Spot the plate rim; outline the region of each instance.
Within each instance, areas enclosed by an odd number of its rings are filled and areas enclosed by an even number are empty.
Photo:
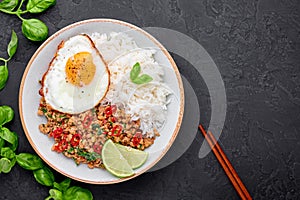
[[[178,134],[182,122],[184,110],[184,90],[182,80],[177,66],[175,62],[165,47],[155,38],[150,34],[136,25],[123,21],[115,19],[107,18],[94,18],[80,21],[70,24],[64,27],[57,31],[49,37],[46,41],[42,43],[29,60],[22,77],[19,92],[19,114],[21,121],[22,127],[24,131],[25,135],[31,146],[38,155],[46,164],[59,173],[74,180],[90,184],[99,184],[99,185],[120,183],[134,178],[144,173],[154,166],[154,165],[160,161],[170,148]],[[171,64],[176,76],[179,87],[180,98],[179,109],[179,114],[175,128],[170,139],[162,152],[159,157],[142,170],[136,173],[132,176],[124,178],[117,178],[116,180],[108,181],[93,181],[75,177],[60,170],[53,164],[48,161],[45,157],[41,155],[31,138],[28,130],[25,123],[22,102],[22,98],[24,86],[28,72],[32,65],[32,64],[41,51],[43,49],[55,38],[62,33],[77,26],[84,24],[91,23],[95,23],[100,23],[113,23],[118,24],[122,26],[126,26],[132,29],[141,33],[147,37],[156,45],[160,48]]]

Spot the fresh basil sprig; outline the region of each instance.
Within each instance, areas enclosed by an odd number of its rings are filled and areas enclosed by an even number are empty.
[[[49,190],[49,196],[45,199],[48,200],[52,199],[57,200],[65,200],[69,199],[76,200],[76,199],[81,200],[90,200],[94,199],[90,191],[86,189],[80,187],[74,186],[70,187],[71,180],[67,178],[68,179],[66,179],[60,183],[55,182],[55,178],[51,170],[43,164],[42,160],[37,156],[33,154],[27,153],[21,153],[16,156],[17,163],[22,167],[25,169],[34,171],[33,172],[34,178],[35,178],[37,182],[41,184],[46,186],[53,187],[53,188]]]
[[[88,190],[87,189],[76,186],[71,186],[70,188],[70,184],[71,180],[68,178],[66,179],[60,183],[56,183],[56,182],[53,183],[54,187],[54,188],[49,190],[49,196],[44,200],[51,200],[49,199],[60,200],[93,200],[93,196],[91,192]]]
[[[143,74],[139,76],[139,75],[141,71],[141,67],[139,62],[137,62],[132,68],[132,70],[130,72],[130,78],[133,83],[138,84],[144,84],[149,82],[153,80],[153,78],[147,74]]]
[[[42,41],[46,39],[48,35],[48,28],[45,23],[38,19],[33,18],[29,19],[25,19],[20,15],[27,13],[31,13],[33,14],[40,13],[46,10],[51,6],[55,5],[56,4],[56,0],[28,0],[26,6],[26,10],[22,10],[22,6],[25,0],[21,0],[20,4],[18,0],[3,0],[0,4],[0,11],[4,12],[4,13],[17,15],[22,21],[22,32],[25,37],[32,41]]]
[[[18,143],[18,138],[16,134],[8,129],[9,128],[3,127],[3,126],[8,123],[12,120],[14,115],[14,111],[8,106],[0,106],[0,174],[1,172],[5,173],[9,173],[16,162],[15,150],[17,149]]]
[[[1,65],[0,68],[0,90],[3,89],[8,79],[8,61],[13,57],[16,52],[18,44],[18,39],[16,33],[13,31],[12,30],[11,39],[7,47],[7,53],[9,57],[7,58],[9,59],[0,58],[0,61],[3,61],[4,63],[4,65]]]
[[[39,184],[43,185],[48,186],[53,188],[49,190],[49,196],[45,199],[48,200],[52,199],[57,200],[63,200],[70,199],[74,200],[78,199],[83,200],[90,200],[94,199],[90,191],[86,189],[82,188],[76,186],[70,187],[71,180],[67,178],[68,179],[66,179],[60,183],[55,182],[55,178],[51,170],[43,164],[42,160],[36,155],[28,153],[21,153],[17,155],[16,156],[16,160],[19,165],[23,168],[27,170],[32,170],[33,172],[34,177]]]

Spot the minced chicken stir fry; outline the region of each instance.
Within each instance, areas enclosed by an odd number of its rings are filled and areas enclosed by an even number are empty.
[[[122,106],[110,105],[109,103],[101,104],[92,109],[79,114],[70,115],[59,112],[52,109],[51,106],[47,105],[44,98],[42,96],[38,111],[38,115],[44,115],[47,119],[47,124],[39,124],[40,131],[50,137],[54,138],[55,143],[52,147],[52,150],[63,154],[67,157],[72,158],[77,164],[86,163],[89,168],[99,167],[104,168],[101,158],[101,153],[102,147],[107,139],[111,139],[115,142],[126,146],[130,146],[137,149],[143,150],[154,143],[155,137],[148,137],[149,135],[153,135],[153,133],[145,134],[143,135],[140,126],[140,120],[135,121],[131,120],[131,116],[127,114]],[[154,135],[159,136],[158,130],[154,129]]]

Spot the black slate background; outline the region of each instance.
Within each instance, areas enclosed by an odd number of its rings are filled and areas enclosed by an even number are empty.
[[[65,26],[81,20],[93,18],[114,18],[127,21],[141,27],[155,26],[173,29],[188,35],[197,41],[207,50],[218,66],[225,84],[228,104],[227,116],[224,129],[220,139],[220,143],[254,199],[300,199],[300,42],[300,2],[296,0],[189,0],[164,0],[130,1],[108,0],[104,1],[78,0],[66,0],[60,1],[45,13],[33,16],[47,22],[50,35]],[[118,184],[105,186],[84,184],[73,180],[72,185],[77,185],[90,189],[96,199],[238,199],[238,196],[212,153],[200,160],[197,155],[203,139],[199,132],[190,148],[181,158],[166,168],[153,172],[144,174],[132,180]],[[17,17],[0,13],[0,56],[6,57],[6,46],[10,37],[11,29],[15,30],[19,37],[19,47],[16,55],[9,64],[9,80],[6,87],[0,93],[0,103],[12,106],[16,113],[15,119],[9,124],[9,128],[18,133],[20,139],[18,152],[34,152],[26,138],[21,126],[18,110],[18,95],[21,78],[27,63],[40,44],[31,42],[24,38],[21,33],[21,22]],[[43,199],[48,196],[48,188],[40,185],[35,181],[31,172],[21,169],[17,164],[9,174],[0,174],[0,199]],[[209,104],[206,90],[199,75],[194,75],[192,67],[184,60],[177,55],[173,55],[180,70],[190,82],[198,96],[202,113],[209,113]],[[201,116],[201,123],[207,124],[210,116]],[[55,172],[58,181],[64,177]]]

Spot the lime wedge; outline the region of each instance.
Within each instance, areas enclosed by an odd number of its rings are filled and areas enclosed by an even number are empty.
[[[106,169],[111,173],[116,176],[121,178],[126,177],[128,177],[134,175],[134,172],[132,168],[128,163],[127,161],[122,155],[118,149],[112,141],[110,139],[106,141],[102,149],[102,157],[103,163]]]
[[[115,144],[115,145],[121,153],[122,155],[127,161],[132,168],[133,169],[139,168],[140,167],[144,164],[148,157],[148,153],[137,149],[132,148],[128,146],[124,146],[119,144]]]

